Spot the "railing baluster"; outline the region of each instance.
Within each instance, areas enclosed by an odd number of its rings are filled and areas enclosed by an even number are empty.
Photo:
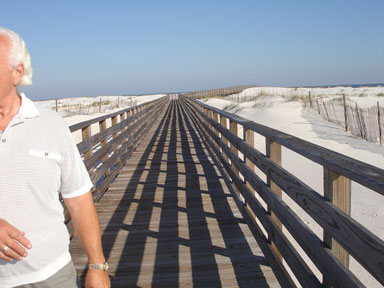
[[[92,136],[91,129],[91,125],[82,128],[82,141],[86,140],[87,139]],[[94,148],[92,148],[90,149],[84,153],[84,161],[88,159],[92,156],[93,152],[92,149]],[[91,175],[92,174],[94,169],[92,168],[88,171]]]
[[[106,119],[103,119],[105,120],[99,122],[99,128],[100,132],[105,130],[107,127],[106,123]],[[102,147],[106,146],[108,143],[107,139],[106,139],[102,141],[101,144]],[[108,176],[110,172],[110,171],[109,167],[105,172],[104,175],[104,177]],[[109,157],[109,156],[107,153],[102,159],[103,162],[107,160]]]
[[[128,125],[122,129],[121,132],[124,136],[123,135],[123,139],[121,143],[121,146],[124,146],[127,142],[127,137],[126,132],[128,128]],[[123,122],[126,118],[126,116],[127,112],[123,112],[125,113],[120,114],[120,122]],[[123,153],[122,154],[126,153],[127,152],[127,148]]]
[[[227,118],[226,118],[222,116],[220,116],[220,124],[226,129],[230,128],[228,127],[228,123]],[[222,140],[226,146],[230,146],[227,144],[229,143],[227,139],[222,135],[221,136]],[[226,161],[228,161],[228,158],[224,152],[223,155],[223,156]]]
[[[237,136],[238,134],[238,126],[237,122],[231,121],[230,122],[230,129],[231,133]],[[238,149],[233,145],[231,145],[231,149],[233,153],[237,156],[238,156]],[[235,174],[239,175],[239,171],[234,165],[233,167]]]
[[[266,138],[266,156],[276,163],[277,164],[281,166],[281,145],[278,143]],[[276,195],[280,198],[282,198],[282,191],[280,187],[275,183],[272,181],[270,175],[267,175],[267,184]],[[272,221],[273,220],[280,229],[282,229],[282,224],[278,217],[268,208],[268,212],[271,214]],[[279,259],[282,260],[282,257],[280,253],[276,247],[274,243],[272,243],[272,247],[276,254]]]
[[[350,215],[351,211],[351,181],[350,179],[331,170],[324,167],[324,198],[331,202],[342,211],[348,215]],[[347,267],[349,267],[349,253],[336,241],[331,236],[325,229],[323,235],[323,240],[325,245],[330,248],[339,260]],[[322,283],[327,287],[331,286],[325,276]]]
[[[243,138],[245,142],[253,147],[254,147],[254,132],[251,130],[244,127],[243,128]],[[255,165],[244,155],[245,164],[253,171],[255,170]],[[246,185],[250,191],[254,192],[254,190],[251,185],[250,185],[246,179],[244,179],[246,184]]]
[[[112,117],[111,121],[112,126],[114,126],[118,124],[119,122],[119,118],[117,114],[116,116]],[[117,142],[114,146],[113,151],[113,153],[117,153],[117,152],[119,148],[119,144]],[[114,138],[112,139],[116,139],[118,136],[118,132],[114,132],[112,137]],[[116,165],[119,161],[121,159],[117,158],[115,164]]]
[[[219,114],[214,112],[212,112],[212,118],[215,122],[219,123]],[[213,129],[216,135],[219,137],[220,134],[218,130],[217,129]],[[216,145],[217,149],[222,152],[222,151],[219,145],[217,143]]]

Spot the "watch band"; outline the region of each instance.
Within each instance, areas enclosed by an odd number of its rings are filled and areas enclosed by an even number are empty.
[[[101,270],[108,271],[108,264],[106,261],[105,263],[93,264],[88,264],[88,268],[90,269],[97,270]]]

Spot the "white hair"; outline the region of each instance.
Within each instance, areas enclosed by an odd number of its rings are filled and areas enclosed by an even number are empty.
[[[16,68],[19,64],[23,64],[24,68],[24,74],[18,85],[23,86],[32,85],[32,68],[30,55],[25,43],[20,36],[16,33],[4,27],[0,27],[0,35],[4,35],[10,39],[11,47],[10,54],[9,52],[8,58],[9,64],[11,68]]]

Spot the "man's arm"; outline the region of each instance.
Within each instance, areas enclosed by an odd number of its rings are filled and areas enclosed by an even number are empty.
[[[88,258],[89,263],[97,264],[106,262],[102,249],[101,238],[98,218],[91,193],[89,192],[78,197],[70,198],[64,198],[64,202],[71,216],[72,222],[77,236],[80,240]],[[110,287],[110,281],[107,272],[100,270],[93,270],[89,269],[87,273],[85,287]]]

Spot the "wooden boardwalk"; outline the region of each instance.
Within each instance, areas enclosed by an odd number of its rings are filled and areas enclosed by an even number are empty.
[[[244,221],[218,168],[215,164],[187,112],[178,100],[172,100],[166,110],[162,113],[106,193],[96,205],[100,220],[104,253],[109,263],[112,287],[241,287],[280,287],[271,269],[253,236]],[[77,238],[73,238],[70,248],[79,276],[83,278],[87,260]]]

